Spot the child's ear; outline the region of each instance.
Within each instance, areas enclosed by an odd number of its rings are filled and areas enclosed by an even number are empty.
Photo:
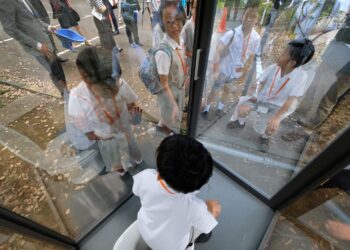
[[[294,60],[290,60],[288,63],[291,68],[295,68],[296,64],[296,61]]]

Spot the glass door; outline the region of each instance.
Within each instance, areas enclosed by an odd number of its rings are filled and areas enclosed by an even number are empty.
[[[191,131],[212,153],[219,167],[268,203],[280,196],[278,192],[299,175],[302,180],[302,172],[329,145],[333,143],[349,126],[348,104],[350,99],[349,92],[350,81],[349,74],[349,7],[347,1],[332,2],[320,0],[275,2],[267,1],[215,1],[215,3],[200,3],[214,12],[211,19],[203,16],[199,22],[205,22],[206,27],[213,27],[207,47],[202,46],[198,69],[204,69],[200,66],[203,57],[208,58],[203,72],[199,70],[201,88],[193,86],[192,96],[196,106],[192,111],[192,126]],[[204,26],[199,32],[205,32]],[[197,44],[204,43],[197,40]]]

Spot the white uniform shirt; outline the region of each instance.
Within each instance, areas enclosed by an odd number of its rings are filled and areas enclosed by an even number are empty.
[[[276,64],[272,64],[266,68],[258,80],[263,84],[263,87],[259,94],[258,99],[260,102],[264,102],[273,104],[279,106],[283,106],[286,100],[291,96],[295,97],[299,97],[303,96],[306,90],[307,74],[300,66],[282,77],[280,67]]]
[[[158,22],[154,28],[153,27],[152,36],[152,44],[153,48],[157,47],[164,37],[165,33],[162,30],[159,23]]]
[[[137,219],[139,231],[146,243],[154,250],[184,250],[190,241],[192,227],[202,233],[209,233],[217,224],[217,222],[211,213],[207,209],[205,202],[197,197],[194,193],[186,194],[174,192],[169,186],[168,188],[173,194],[169,193],[166,189],[163,188],[157,179],[157,173],[155,170],[147,169],[134,176],[134,180],[133,191],[135,195],[140,197],[141,203],[141,207]]]
[[[159,75],[168,75],[170,71],[171,63],[171,59],[166,52],[162,51],[158,51],[155,55],[156,64],[157,66],[157,70]],[[166,43],[170,46],[172,50],[176,50],[177,49],[184,63],[185,59],[184,51],[183,46],[181,41],[180,43],[182,44],[179,44],[169,36],[166,33],[162,41],[162,42]],[[179,70],[183,71],[181,67],[179,67]]]
[[[98,102],[88,88],[85,82],[81,82],[78,86],[72,89],[69,98],[68,111],[69,121],[72,126],[68,126],[70,130],[68,134],[71,141],[76,148],[80,150],[84,150],[91,146],[95,141],[89,140],[85,134],[89,132],[94,132],[99,136],[108,138],[117,132],[116,127],[108,123],[105,117],[97,117],[100,112]],[[115,98],[121,113],[122,113],[120,120],[123,120],[121,126],[125,127],[128,119],[126,105],[119,105],[122,103],[134,103],[138,98],[137,94],[132,90],[125,80],[121,79],[119,93]],[[123,128],[127,131],[128,131],[128,128]],[[109,107],[108,103],[106,106]]]
[[[231,44],[229,44],[233,35],[233,31],[231,30],[226,32],[222,38],[220,39],[220,43],[225,46],[229,45],[229,54],[221,59],[220,64],[220,72],[231,79],[236,79],[242,76],[242,72],[237,72],[237,69],[244,67],[245,64],[251,55],[260,55],[261,45],[261,39],[259,34],[253,29],[250,35],[244,37],[241,25],[240,27],[235,28],[235,32],[234,37]]]

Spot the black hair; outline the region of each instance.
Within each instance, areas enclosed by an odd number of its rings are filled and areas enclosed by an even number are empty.
[[[203,185],[207,183],[212,174],[213,168],[213,160],[210,154],[207,150],[201,143],[190,137],[182,135],[171,135],[173,136],[166,137],[160,144],[157,150],[157,167],[159,175],[171,188],[178,192],[185,193],[189,193],[200,189]]]
[[[312,41],[306,38],[299,38],[301,39],[296,39],[291,41],[288,43],[290,56],[296,63],[295,68],[305,64],[311,60],[315,52],[315,49],[313,44]]]
[[[160,22],[159,22],[161,30],[164,32],[166,32],[163,22],[163,10],[170,6],[175,6],[176,8],[176,17],[180,17],[183,23],[183,25],[185,24],[187,17],[186,18],[186,13],[184,9],[179,0],[162,0],[159,9],[160,18]]]
[[[76,63],[77,67],[83,70],[87,75],[90,79],[93,84],[101,84],[106,85],[110,87],[115,87],[115,80],[112,76],[112,56],[111,52],[101,47],[89,46],[81,50],[78,54],[76,59]],[[121,68],[119,64],[119,77],[122,73]]]

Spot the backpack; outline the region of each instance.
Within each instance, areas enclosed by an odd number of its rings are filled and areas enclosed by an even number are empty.
[[[155,95],[159,93],[162,89],[158,72],[155,58],[155,54],[159,51],[163,51],[171,58],[171,62],[173,61],[172,52],[171,48],[166,44],[165,43],[161,43],[155,48],[153,48],[148,51],[148,55],[140,65],[139,74],[141,80],[144,84],[151,94]]]
[[[138,10],[138,8],[137,4],[134,4],[122,2],[121,5],[121,13],[125,23],[130,24],[135,23],[134,11]]]

